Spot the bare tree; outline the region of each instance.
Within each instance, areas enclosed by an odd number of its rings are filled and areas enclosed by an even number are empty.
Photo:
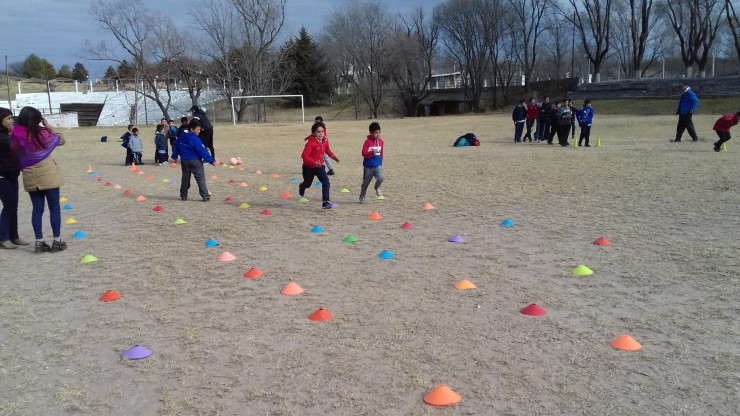
[[[693,73],[693,65],[696,64],[702,78],[706,75],[705,69],[711,49],[716,37],[721,21],[725,14],[726,0],[667,0],[664,4],[670,24],[679,40],[681,58],[684,64],[686,77],[691,77]]]
[[[429,19],[425,16],[423,8],[419,8],[407,19],[403,19],[404,27],[400,27],[393,49],[396,55],[398,64],[394,72],[393,77],[403,103],[406,116],[411,117],[418,115],[418,103],[428,95],[433,63],[437,53],[437,46],[439,38],[439,29],[434,19]]]
[[[565,12],[564,16],[574,23],[578,31],[584,51],[589,61],[593,66],[593,82],[600,82],[602,66],[608,55],[610,48],[612,0],[568,0],[573,9],[574,13]]]
[[[548,74],[551,78],[558,79],[565,77],[567,70],[567,65],[565,61],[570,37],[569,38],[571,24],[560,15],[551,15],[547,18],[546,29],[546,33],[543,37],[543,45],[545,49],[544,55],[549,58],[549,63],[545,66],[548,70]]]
[[[537,63],[538,43],[542,34],[546,28],[545,21],[543,20],[551,5],[550,0],[508,0],[511,9],[512,23],[512,28],[520,37],[520,41],[514,51],[519,57],[526,80],[525,87],[525,91],[529,91],[528,85]]]
[[[155,14],[145,7],[143,0],[121,0],[105,3],[101,0],[94,0],[90,10],[91,17],[96,21],[115,38],[119,50],[108,46],[102,41],[94,46],[87,40],[85,50],[90,59],[121,63],[130,59],[136,74],[134,79],[124,83],[124,87],[154,101],[161,111],[164,117],[169,118],[169,110],[172,99],[171,88],[169,82],[165,82],[165,88],[159,89],[159,77],[169,80],[172,67],[169,63],[178,59],[183,52],[182,43],[178,33],[171,21],[163,18],[149,19],[144,17]],[[137,114],[136,108],[132,108],[132,113]]]
[[[727,20],[728,25],[730,29],[730,32],[734,41],[734,45],[738,61],[740,62],[740,21],[737,14],[735,9],[734,0],[725,0],[725,8]]]
[[[367,105],[373,118],[377,116],[393,78],[397,55],[393,53],[392,44],[393,34],[397,32],[397,20],[392,16],[376,1],[352,2],[334,13],[330,19],[333,23],[326,28],[328,38],[339,62],[335,61],[345,82],[353,87],[356,111],[360,100]]]

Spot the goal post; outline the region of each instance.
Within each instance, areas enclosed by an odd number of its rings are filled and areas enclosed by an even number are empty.
[[[301,117],[302,123],[305,123],[305,115],[304,100],[303,95],[255,95],[253,96],[235,96],[231,97],[231,101],[232,119],[234,125],[238,124],[237,123],[237,113],[236,109],[235,100],[250,99],[255,100],[275,98],[300,98],[301,108]]]

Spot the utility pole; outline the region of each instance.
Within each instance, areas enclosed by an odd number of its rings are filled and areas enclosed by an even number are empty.
[[[574,74],[574,68],[575,46],[575,27],[576,11],[574,11],[573,15],[572,36],[572,49],[571,64],[570,73],[572,77]]]
[[[47,66],[46,61],[43,61],[45,77],[46,82],[47,92],[49,107],[49,114],[53,114],[52,111],[52,106],[50,93],[50,89],[48,75],[48,70]]]
[[[13,115],[15,115],[12,104],[9,75],[8,64],[8,59],[7,55],[5,55],[5,59],[6,77],[8,93],[8,102],[9,108],[11,111]]]

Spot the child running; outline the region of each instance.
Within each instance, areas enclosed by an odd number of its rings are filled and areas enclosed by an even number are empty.
[[[305,140],[306,142],[301,156],[303,161],[302,170],[303,182],[299,184],[299,193],[302,198],[306,189],[311,187],[314,177],[318,177],[322,185],[322,209],[331,209],[330,192],[330,182],[324,164],[324,155],[326,154],[339,164],[339,160],[330,149],[328,140],[325,135],[325,127],[323,123],[319,121],[314,123],[311,128],[311,134]]]
[[[375,183],[374,188],[377,196],[383,196],[380,187],[384,180],[384,176],[382,167],[384,152],[384,142],[380,135],[381,129],[379,123],[373,121],[369,126],[369,134],[364,143],[361,151],[363,158],[363,179],[359,199],[359,203],[364,203],[366,196],[366,192],[372,179],[375,178]]]
[[[716,121],[712,129],[718,134],[719,140],[714,143],[714,148],[715,152],[719,152],[723,144],[731,139],[730,128],[738,124],[740,117],[740,112],[733,114],[731,113],[725,114]]]

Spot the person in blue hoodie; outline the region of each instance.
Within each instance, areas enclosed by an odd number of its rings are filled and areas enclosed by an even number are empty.
[[[213,157],[206,148],[199,137],[202,127],[201,123],[197,120],[193,119],[188,123],[188,129],[182,131],[178,137],[172,152],[171,158],[176,162],[179,156],[182,173],[180,192],[180,197],[183,201],[187,200],[191,177],[194,176],[199,189],[199,193],[204,203],[210,201],[210,194],[207,188],[204,166],[204,161],[214,166],[215,162]]]
[[[363,159],[363,178],[360,191],[359,202],[364,204],[367,190],[373,178],[376,180],[374,187],[377,197],[383,196],[380,187],[385,179],[382,167],[384,152],[384,142],[380,135],[381,130],[380,124],[376,122],[372,122],[369,126],[369,134],[363,144],[361,152]]]
[[[677,127],[676,139],[672,142],[681,142],[682,136],[686,129],[694,142],[699,140],[693,124],[692,115],[696,112],[699,101],[698,97],[689,86],[687,82],[682,82],[681,85],[683,92],[680,98],[676,113],[679,117]]]
[[[525,101],[524,99],[521,99],[518,105],[514,109],[512,113],[512,118],[515,127],[514,142],[517,143],[521,142],[522,135],[525,124],[527,111]],[[531,142],[531,136],[530,139]]]
[[[590,132],[593,120],[594,112],[590,99],[586,99],[582,107],[577,111],[576,116],[578,123],[580,127],[580,133],[578,143],[579,148],[585,140],[585,147],[590,147],[589,142],[590,136]]]

